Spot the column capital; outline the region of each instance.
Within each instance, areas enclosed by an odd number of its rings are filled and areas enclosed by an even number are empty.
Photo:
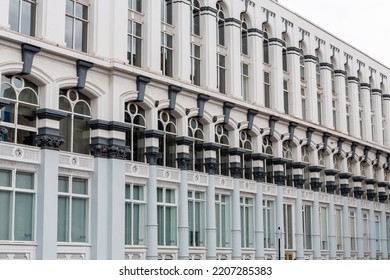
[[[344,196],[348,196],[349,192],[350,194],[351,187],[350,189],[349,184],[340,184],[340,191],[343,197]]]
[[[293,175],[293,179],[294,185],[297,189],[303,189],[303,185],[304,185],[306,180],[304,179],[303,175]]]
[[[284,173],[284,171],[274,171],[274,179],[275,183],[279,186],[283,186],[285,183],[286,177]]]
[[[161,153],[159,151],[159,147],[149,146],[151,147],[146,147],[146,149],[145,154],[147,159],[147,163],[149,163],[149,165],[157,165],[157,163],[158,159],[162,157]]]
[[[208,173],[210,175],[215,175],[215,174],[217,167],[216,159],[214,158],[206,158],[205,161],[204,166],[205,164],[206,173]]]
[[[188,170],[189,164],[191,160],[190,161],[189,153],[182,152],[184,153],[177,153],[177,157],[176,159],[178,164],[178,168],[181,170]]]
[[[360,199],[361,199],[361,198],[364,193],[364,192],[361,187],[354,187],[354,190],[353,190],[355,198]]]
[[[321,183],[319,178],[311,178],[310,181],[311,188],[314,192],[318,192],[322,185],[322,181]]]
[[[367,194],[367,198],[369,201],[373,201],[375,198],[377,194],[375,191],[375,190],[372,189],[368,189],[366,193]]]
[[[326,186],[325,184],[327,191],[327,193],[330,194],[334,194],[334,190],[335,191],[337,187],[335,181],[326,181]]]
[[[253,172],[254,180],[257,182],[265,182],[265,180],[266,172],[265,172],[263,167],[255,167],[253,168]]]
[[[241,164],[242,163],[236,162],[231,162],[230,165],[230,169],[229,167],[231,175],[234,179],[239,179],[241,176],[243,167],[242,169]]]
[[[379,192],[378,195],[379,202],[383,203],[387,200],[388,196],[385,192]]]

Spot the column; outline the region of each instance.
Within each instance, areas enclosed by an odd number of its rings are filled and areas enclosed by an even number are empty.
[[[378,184],[378,197],[381,204],[380,207],[381,207],[380,218],[380,228],[381,232],[380,234],[381,238],[380,243],[381,241],[381,247],[382,259],[388,259],[388,253],[387,238],[390,238],[387,236],[386,219],[386,204],[385,204],[388,197],[388,195],[386,195],[386,188],[389,184],[386,182],[381,182],[379,183]]]
[[[367,198],[369,201],[369,239],[370,255],[370,259],[375,260],[376,258],[376,237],[375,222],[374,201],[377,195],[374,188],[374,184],[376,183],[376,180],[372,179],[367,179],[365,180],[366,184],[366,192]]]
[[[370,89],[370,85],[366,83],[361,83],[360,86],[361,103],[363,106],[363,123],[361,135],[363,135],[363,139],[367,141],[371,141],[373,140],[372,129],[372,125],[375,125],[371,123],[371,110],[370,103],[371,105],[370,97],[371,93]]]
[[[296,226],[295,231],[296,256],[296,260],[304,260],[304,247],[305,249],[304,242],[303,221],[302,212],[303,208],[302,201],[302,192],[303,186],[305,182],[304,175],[304,169],[307,163],[301,162],[296,162],[292,164],[293,170],[293,177],[294,185],[297,190],[297,196],[295,206],[295,222]]]
[[[174,72],[173,77],[178,79],[178,80],[190,83],[190,75],[191,71],[190,66],[190,41],[191,43],[190,34],[190,28],[189,28],[192,15],[190,11],[189,1],[173,0],[173,24],[175,27],[173,40],[174,42],[174,53],[173,66]]]
[[[346,89],[345,80],[346,72],[342,70],[336,70],[334,71],[335,75],[335,88],[337,95],[337,101],[336,116],[337,120],[336,125],[337,125],[336,129],[343,133],[347,134],[348,132],[347,128],[346,109]]]
[[[351,188],[350,188],[348,179],[353,175],[349,173],[339,173],[339,186],[341,194],[343,197],[342,219],[343,223],[343,243],[344,255],[344,259],[348,260],[351,259],[351,237],[350,228],[349,209],[348,204],[349,206],[348,196]]]
[[[386,147],[390,147],[390,141],[388,141],[390,138],[390,98],[390,94],[387,94],[383,93],[382,95],[383,109],[384,119],[385,117],[384,123],[385,121],[384,130],[384,134],[383,139],[388,140],[383,143]]]
[[[306,94],[307,114],[307,119],[312,121],[314,123],[318,123],[317,104],[317,93],[316,70],[316,57],[311,55],[306,55],[304,56],[305,62],[305,78],[307,86]]]
[[[241,40],[240,27],[241,21],[235,18],[226,18],[225,21],[225,30],[227,51],[226,62],[226,94],[237,98],[241,98],[241,45],[240,47]]]
[[[373,141],[377,143],[382,145],[384,144],[383,131],[383,127],[382,118],[383,114],[382,109],[382,91],[379,89],[372,89],[371,91],[372,97],[373,107],[372,109],[374,113],[374,124]]]
[[[313,210],[313,251],[314,249],[313,256],[313,260],[321,260],[321,247],[320,220],[319,191],[322,185],[322,182],[320,182],[320,172],[323,168],[319,166],[309,166],[310,176],[310,183],[311,189],[314,193]]]
[[[353,189],[354,195],[356,199],[357,208],[356,211],[356,226],[357,248],[357,259],[360,260],[364,259],[364,239],[363,235],[364,235],[362,210],[362,206],[361,199],[364,192],[361,187],[361,183],[364,179],[364,177],[362,176],[354,176],[352,177],[353,183]]]
[[[271,70],[271,82],[270,103],[270,107],[276,111],[284,113],[284,109],[283,86],[283,62],[282,53],[283,49],[282,49],[284,41],[278,38],[269,38],[269,46]]]
[[[263,184],[265,181],[265,177],[266,173],[264,167],[264,160],[269,156],[261,153],[257,153],[252,155],[253,163],[253,175],[256,182],[255,210],[255,251],[256,249],[255,258],[257,260],[265,260],[264,249],[264,231],[263,210],[263,191],[262,193]]]
[[[331,75],[332,65],[328,63],[320,63],[321,84],[322,88],[322,122],[323,126],[330,128],[334,128],[333,125],[333,113],[332,102],[333,98],[332,93]]]
[[[189,260],[189,232],[188,209],[188,167],[190,159],[189,152],[189,145],[191,145],[194,139],[189,137],[184,136],[176,137],[177,149],[177,157],[178,167],[180,170],[180,184],[178,192],[179,192],[178,215],[178,239],[179,251],[178,260]]]
[[[90,151],[94,158],[94,172],[92,176],[91,201],[91,259],[124,259],[125,227],[125,160],[129,150],[125,145],[125,132],[130,129],[130,125],[125,123],[95,119],[90,121],[91,135],[91,140]]]
[[[37,37],[49,42],[61,45],[62,46],[66,46],[65,39],[65,19],[66,1],[64,0],[53,1],[49,0],[42,0],[37,6],[37,14],[42,16],[37,18]],[[6,17],[8,19],[8,13]]]
[[[287,162],[287,159],[283,158],[273,158],[272,161],[274,173],[274,181],[277,186],[276,209],[276,238],[274,239],[278,241],[278,259],[283,260],[285,259],[285,245],[284,238],[285,234],[284,229],[283,203],[284,188],[286,176],[285,177],[284,166]]]
[[[220,147],[220,145],[212,142],[204,143],[205,157],[205,168],[208,175],[208,186],[206,192],[206,207],[208,215],[206,215],[206,241],[207,245],[206,260],[213,260],[217,259],[216,248],[217,239],[216,226],[216,221],[215,212],[216,214],[215,205],[215,172],[217,167],[216,158],[216,153]]]
[[[158,260],[158,234],[157,211],[157,161],[160,156],[159,145],[159,140],[164,134],[162,131],[149,129],[145,131],[146,145],[146,157],[149,164],[149,175],[147,189],[147,216],[146,227],[147,245],[146,260]]]
[[[201,85],[208,89],[213,91],[217,91],[217,68],[216,64],[217,60],[217,43],[216,36],[217,38],[216,29],[217,29],[216,16],[217,10],[213,7],[208,6],[204,6],[200,8],[201,14],[201,19],[200,25],[202,38],[201,57],[202,60],[201,65]]]
[[[335,211],[334,196],[334,192],[336,188],[335,177],[335,176],[338,172],[337,170],[331,169],[327,169],[326,171],[325,169],[326,181],[326,188],[327,192],[329,195],[329,218],[328,222],[329,226],[329,245],[330,259],[332,260],[336,260],[337,258],[337,249],[336,230]]]
[[[57,220],[58,198],[58,180],[59,148],[64,142],[64,137],[59,135],[59,121],[66,116],[66,113],[46,108],[41,108],[36,111],[38,119],[38,134],[36,138],[37,146],[41,148],[41,164],[38,173],[38,181],[37,200],[36,204],[37,210],[37,231],[36,235],[37,245],[37,259],[43,259],[48,260],[57,258]]]
[[[230,173],[233,178],[232,204],[232,260],[241,260],[241,226],[240,203],[240,189],[239,180],[241,176],[242,172],[241,161],[241,155],[244,153],[244,149],[240,148],[230,148],[229,151],[230,169]]]
[[[288,47],[287,50],[288,71],[290,75],[289,89],[289,93],[291,97],[289,101],[292,105],[290,107],[291,111],[290,115],[294,116],[298,118],[302,118],[301,86],[300,73],[300,49],[295,47]]]
[[[2,9],[0,9],[0,26],[7,28],[9,28],[9,1],[3,1],[2,4]]]
[[[358,88],[359,79],[357,77],[351,76],[349,77],[348,78],[348,86],[349,92],[348,94],[350,102],[350,135],[356,137],[356,138],[360,138],[360,134],[359,113],[359,102],[358,97],[359,93]]]
[[[152,72],[161,74],[160,64],[161,62],[160,54],[161,42],[161,6],[159,2],[156,6],[156,0],[149,0],[145,1],[142,1],[143,7],[144,18],[143,29],[143,38],[142,62],[146,70]],[[118,48],[117,44],[113,44]],[[120,34],[122,37],[124,35]]]

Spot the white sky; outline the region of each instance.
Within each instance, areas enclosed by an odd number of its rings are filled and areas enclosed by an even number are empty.
[[[364,53],[388,67],[390,67],[390,0],[292,0],[278,0],[279,3],[285,6],[294,12],[309,20],[325,30],[353,46]]]

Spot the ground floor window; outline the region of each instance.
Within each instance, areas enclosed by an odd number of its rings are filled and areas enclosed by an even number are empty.
[[[173,189],[162,187],[157,187],[157,207],[158,229],[158,245],[163,246],[177,246],[177,210],[176,195],[176,191]]]
[[[188,194],[188,214],[189,220],[188,218],[189,224],[189,246],[205,246],[205,197],[204,192],[190,191]]]
[[[310,205],[304,205],[303,208],[303,214],[302,212],[303,218],[303,230],[304,244],[304,248],[310,250],[312,249],[312,206]]]
[[[216,220],[217,240],[217,247],[230,247],[230,196],[222,194],[218,194],[215,196],[216,210]]]
[[[140,185],[132,184],[126,184],[125,187],[125,245],[141,245],[145,244],[145,207],[145,203],[144,186]]]
[[[250,248],[254,246],[254,200],[253,198],[245,197],[241,197],[240,200],[240,204],[241,226],[241,246],[244,248]]]
[[[263,212],[264,234],[264,247],[267,248],[276,248],[275,245],[275,241],[276,223],[275,218],[276,220],[275,209],[275,202],[271,200],[263,200]]]

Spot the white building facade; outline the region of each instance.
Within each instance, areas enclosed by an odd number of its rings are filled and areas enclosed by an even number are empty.
[[[390,115],[389,68],[383,65],[274,1],[214,0],[82,0],[5,0],[0,2],[0,259],[316,259],[388,259],[390,247]]]

